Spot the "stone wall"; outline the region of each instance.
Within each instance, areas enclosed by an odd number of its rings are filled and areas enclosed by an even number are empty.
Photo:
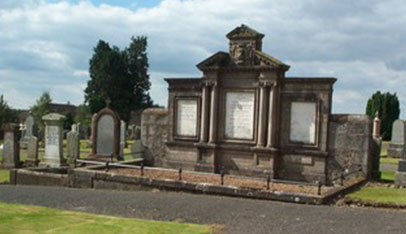
[[[166,144],[168,133],[169,124],[168,119],[168,110],[160,108],[150,108],[143,111],[141,117],[141,137],[142,143],[145,147],[144,157],[149,161],[153,161],[154,166],[162,166],[165,156],[167,149]]]
[[[379,166],[380,144],[372,138],[372,119],[366,115],[331,115],[329,125],[329,157],[327,165],[327,171],[329,179],[335,178],[343,172],[347,171],[350,172],[359,169],[360,166],[367,177],[371,177],[373,169],[379,170]]]

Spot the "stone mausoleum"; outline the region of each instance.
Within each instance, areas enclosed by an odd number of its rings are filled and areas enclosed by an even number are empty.
[[[165,79],[169,85],[167,124],[156,137],[165,136],[165,145],[160,149],[150,146],[150,151],[156,155],[156,164],[167,167],[218,173],[223,170],[226,174],[233,174],[265,177],[269,175],[273,178],[302,181],[325,181],[343,172],[361,167],[366,174],[370,174],[373,154],[372,122],[369,117],[361,115],[331,115],[333,86],[337,79],[329,77],[286,77],[285,73],[289,70],[290,66],[262,51],[262,40],[264,35],[242,24],[226,35],[229,40],[229,52],[218,52],[196,65],[203,73],[202,78],[169,78]],[[156,131],[148,130],[148,121],[151,122],[151,111],[147,111],[142,120],[144,142],[147,147],[155,141],[147,138],[155,135]],[[162,110],[158,115],[162,122]]]

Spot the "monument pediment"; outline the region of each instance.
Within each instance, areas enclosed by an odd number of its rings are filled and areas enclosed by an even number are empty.
[[[237,27],[227,34],[226,37],[230,39],[250,38],[261,38],[261,40],[264,36],[264,34],[260,33],[255,30],[251,28],[246,25],[242,24],[241,26]]]
[[[276,58],[257,50],[253,51],[252,61],[250,62],[245,61],[244,63],[240,64],[236,63],[232,58],[229,53],[223,52],[218,52],[210,57],[206,59],[197,65],[198,68],[203,71],[206,70],[224,68],[249,68],[250,66],[254,68],[265,67],[273,69],[280,69],[286,71],[291,67]]]
[[[245,69],[250,68],[263,68],[287,71],[290,67],[279,60],[262,52],[262,39],[265,35],[258,32],[243,24],[229,32],[226,36],[229,40],[229,53],[220,51],[198,64],[197,67],[201,70],[213,70],[221,68],[241,68]]]

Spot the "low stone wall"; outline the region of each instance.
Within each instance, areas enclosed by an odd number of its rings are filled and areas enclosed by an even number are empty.
[[[379,171],[380,142],[377,141],[372,138],[372,119],[366,115],[331,115],[329,121],[329,157],[327,165],[327,173],[330,180],[339,177],[342,172],[349,171],[356,171],[360,165],[367,178],[371,177],[374,171]]]
[[[30,170],[28,169],[14,169],[10,171],[10,184],[18,185],[35,185],[54,186],[67,187],[69,184],[68,174],[67,176],[67,170],[58,172],[59,171],[46,171],[47,169]]]

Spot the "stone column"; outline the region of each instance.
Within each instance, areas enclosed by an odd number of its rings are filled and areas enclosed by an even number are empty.
[[[212,85],[211,94],[210,116],[210,128],[209,143],[215,143],[217,139],[217,112],[218,108],[217,105],[218,91],[217,82],[212,82],[211,85]]]
[[[257,143],[257,147],[264,147],[265,143],[265,119],[266,107],[265,103],[266,103],[265,99],[266,87],[266,83],[261,81],[259,91],[260,91],[259,104],[259,111],[258,128],[258,132],[257,130],[258,136]]]
[[[276,86],[274,85],[272,85],[269,92],[269,100],[268,115],[268,119],[267,146],[269,148],[274,146],[274,136],[273,131],[274,126],[275,110],[276,104],[275,106],[276,98]]]
[[[44,121],[45,125],[45,152],[44,161],[40,163],[40,166],[51,167],[59,167],[65,164],[65,161],[63,157],[63,143],[62,126],[65,116],[56,113],[52,113],[41,117]]]
[[[14,168],[19,167],[20,163],[19,151],[20,149],[18,140],[19,138],[19,128],[17,124],[7,124],[4,129],[4,141],[3,150],[2,167],[5,168]]]
[[[208,119],[207,115],[209,110],[208,109],[208,103],[209,99],[208,95],[209,89],[207,85],[205,84],[203,84],[202,93],[202,98],[201,117],[201,125],[200,132],[201,130],[200,142],[203,143],[207,142],[208,124]]]

